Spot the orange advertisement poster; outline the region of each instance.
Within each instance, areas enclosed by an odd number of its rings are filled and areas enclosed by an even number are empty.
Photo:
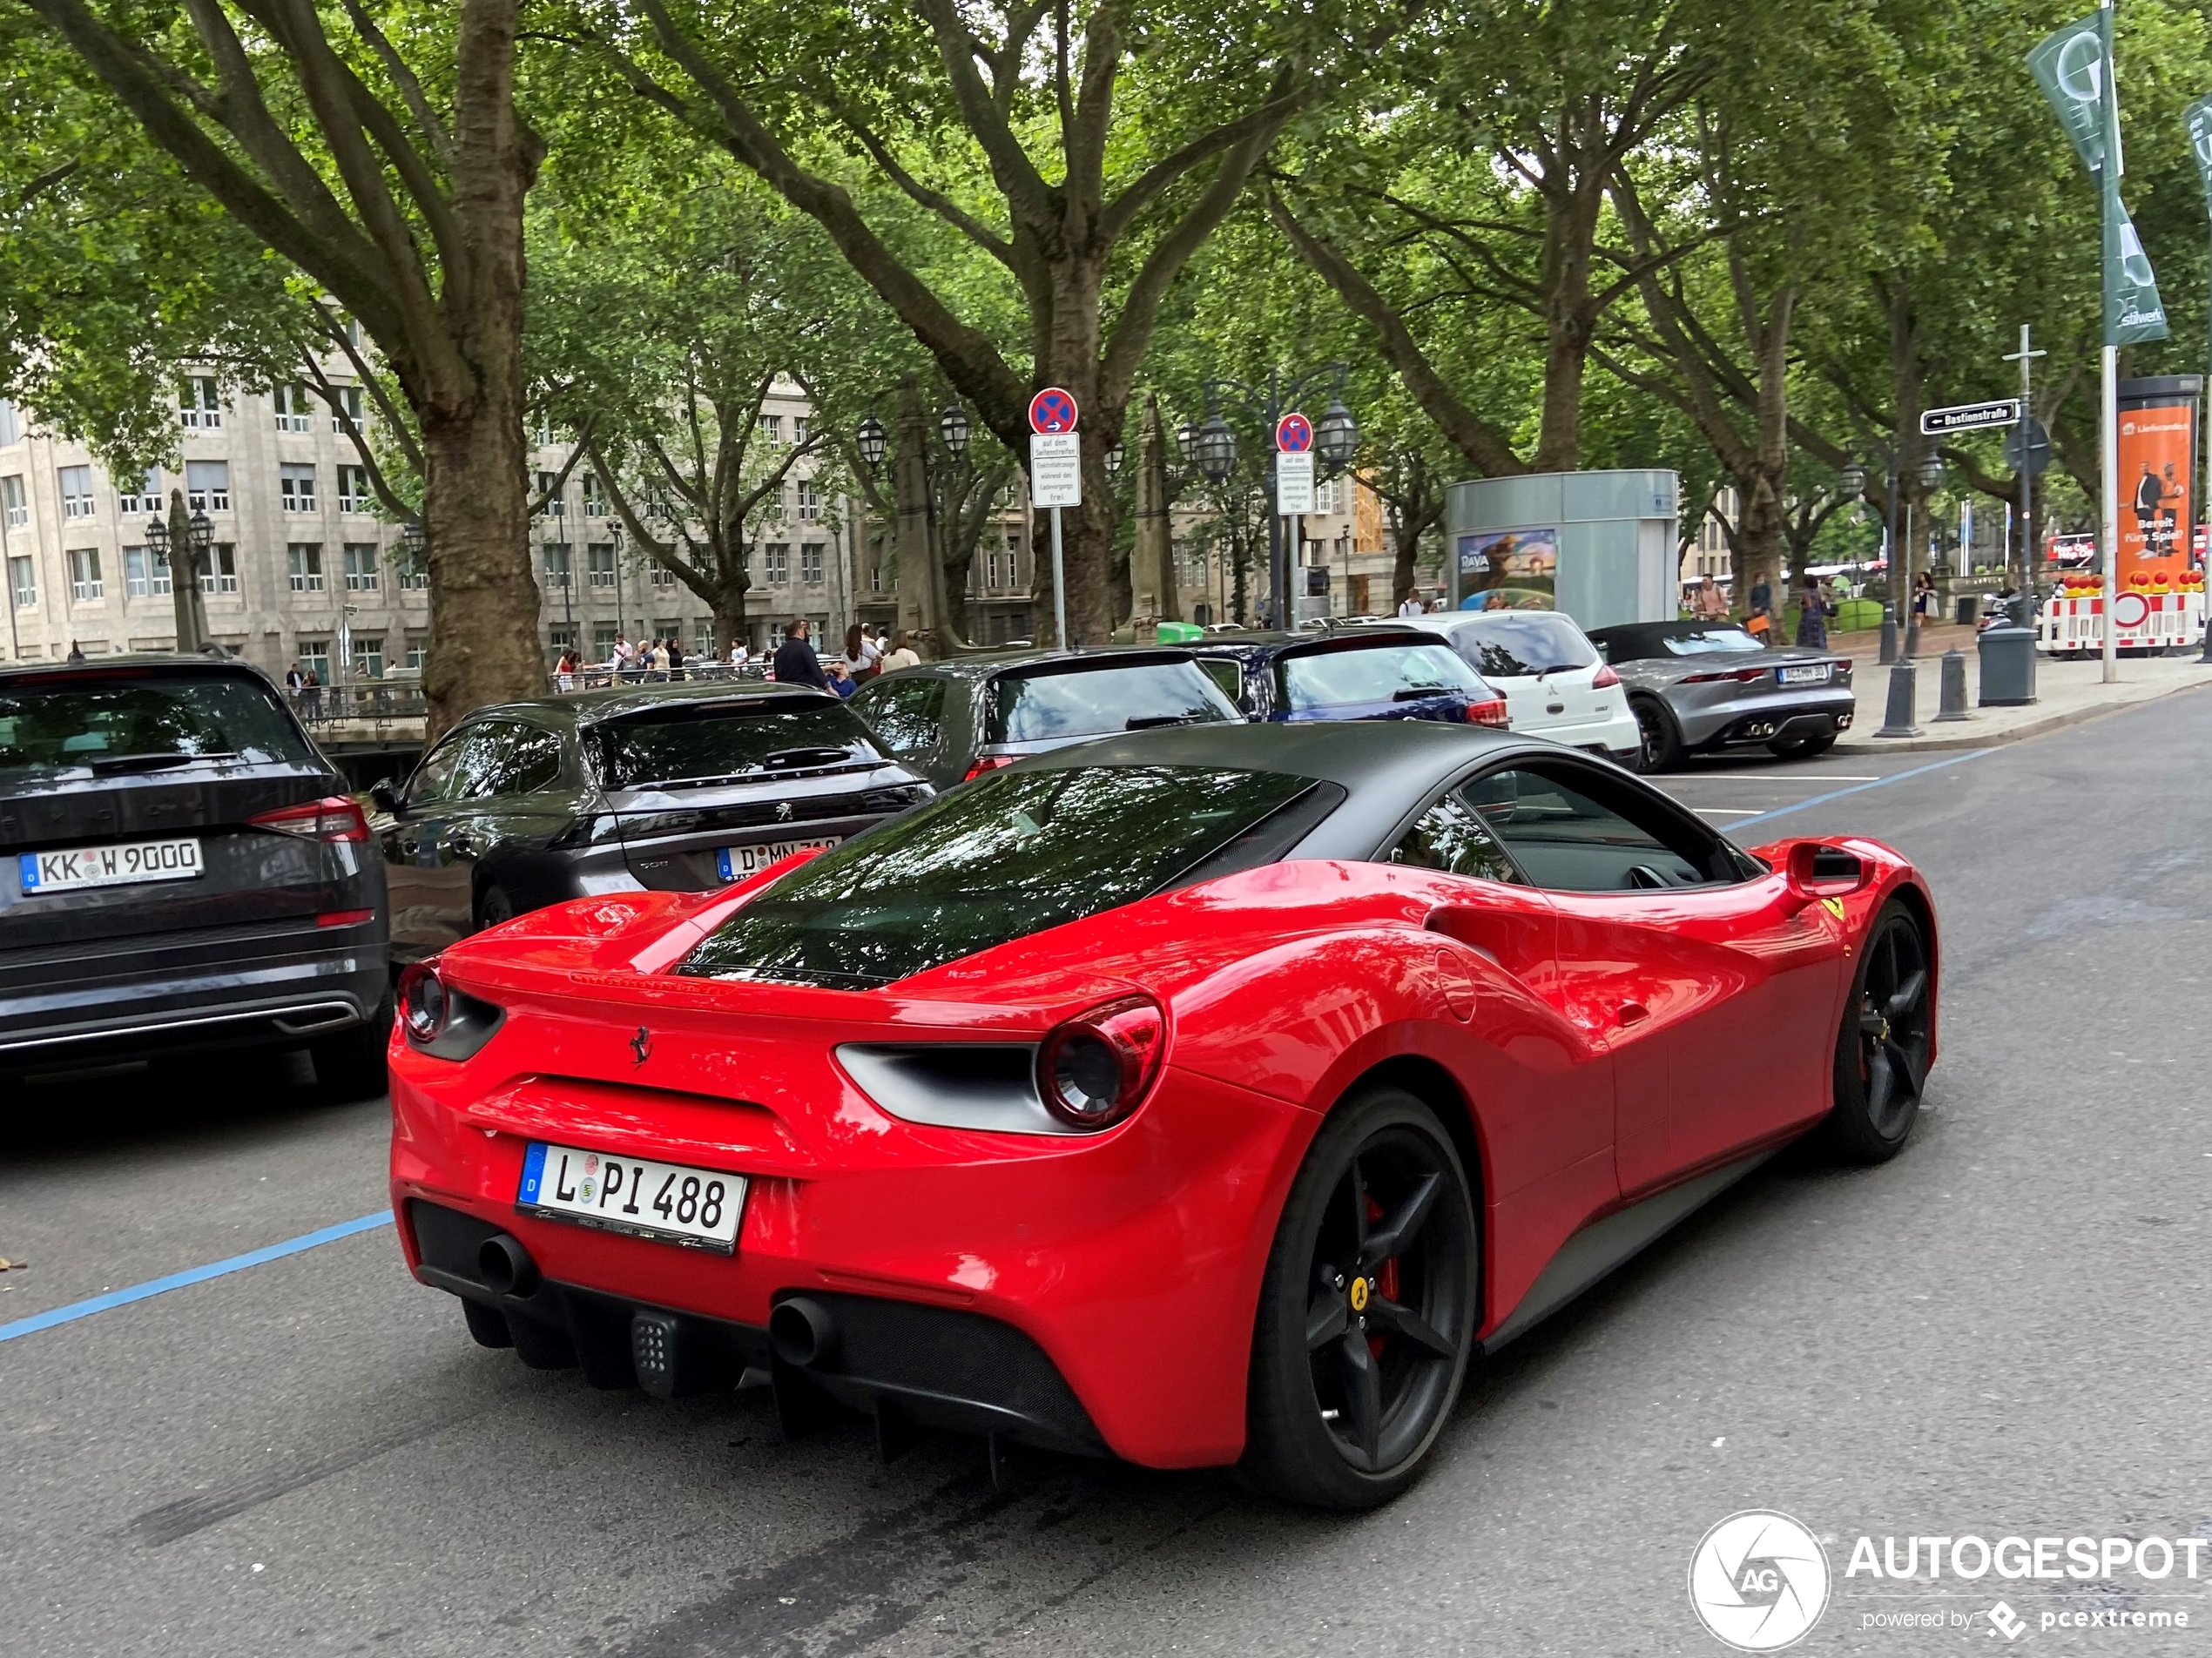
[[[2116,567],[2117,584],[2124,590],[2137,571],[2155,578],[2177,576],[2188,568],[2187,527],[2194,522],[2192,479],[2194,399],[2178,399],[2146,407],[2121,409],[2118,415],[2119,551]]]

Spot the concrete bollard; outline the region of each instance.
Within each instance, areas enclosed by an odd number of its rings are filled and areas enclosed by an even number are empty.
[[[1917,714],[1917,668],[1910,657],[1901,658],[1892,665],[1885,724],[1875,734],[1876,738],[1908,738],[1923,735],[1914,721]]]
[[[1945,652],[1940,663],[1939,711],[1935,718],[1939,722],[1964,721],[1969,718],[1966,677],[1966,663],[1962,653],[1954,646]]]

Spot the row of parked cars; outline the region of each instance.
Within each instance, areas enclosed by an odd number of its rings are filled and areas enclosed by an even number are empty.
[[[366,1091],[381,1085],[394,970],[474,931],[566,899],[642,890],[709,890],[805,849],[836,844],[944,789],[1030,754],[1107,733],[1217,723],[1409,718],[1514,728],[1642,769],[1671,765],[1689,752],[1757,745],[1797,755],[1825,748],[1851,720],[1850,663],[1820,652],[1767,650],[1738,629],[1645,623],[1588,634],[1555,612],[1438,615],[1307,635],[1216,635],[1192,647],[994,655],[932,664],[879,677],[846,702],[806,688],[757,683],[622,687],[482,709],[444,734],[405,779],[377,785],[367,812],[264,675],[240,662],[161,655],[0,671],[0,829],[17,874],[0,885],[0,1074],[48,1075],[245,1044],[304,1047],[328,1087]]]

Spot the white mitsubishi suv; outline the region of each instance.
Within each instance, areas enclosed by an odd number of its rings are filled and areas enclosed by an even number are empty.
[[[1440,635],[1506,698],[1511,729],[1599,754],[1633,767],[1642,748],[1639,727],[1617,676],[1589,638],[1569,617],[1555,611],[1521,610],[1432,614],[1404,618],[1406,624]]]

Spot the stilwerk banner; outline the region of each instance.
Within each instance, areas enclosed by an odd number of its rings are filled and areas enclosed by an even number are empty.
[[[2118,193],[2118,180],[2124,172],[2124,155],[2119,144],[2116,109],[2107,111],[2105,100],[2117,98],[2111,71],[2110,10],[2107,7],[2053,32],[2028,54],[2027,63],[2083,163],[2105,197],[2104,343],[2115,347],[2165,338],[2168,330],[2152,268]],[[2112,165],[2107,167],[2107,131],[2111,132]]]

